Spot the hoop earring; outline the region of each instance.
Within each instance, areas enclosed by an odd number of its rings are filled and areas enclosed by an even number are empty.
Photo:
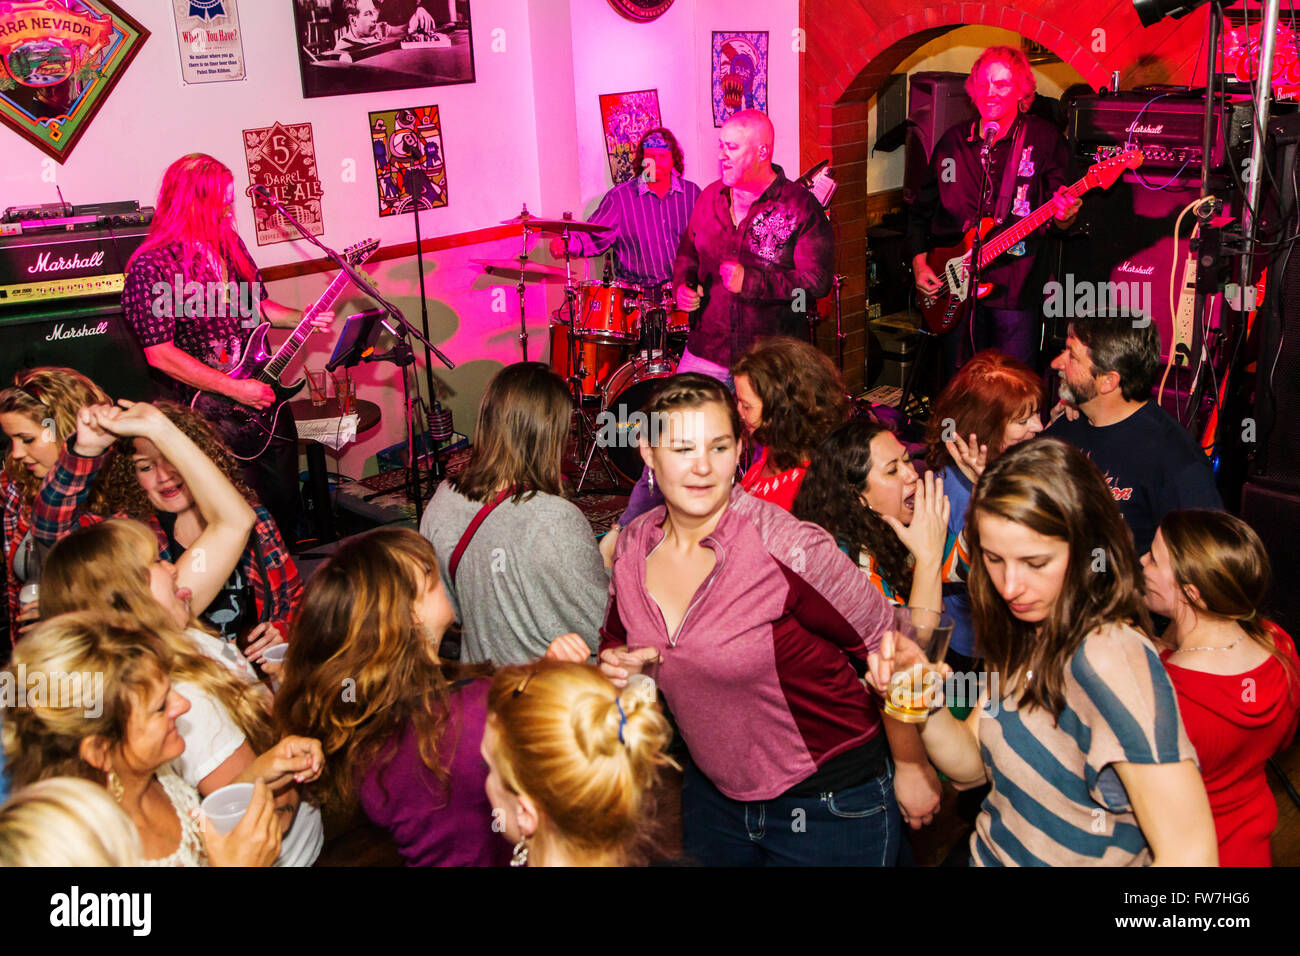
[[[120,804],[124,795],[124,787],[115,771],[110,769],[107,774],[106,785],[114,801]]]
[[[529,849],[526,842],[526,838],[521,837],[513,848],[510,866],[516,868],[526,866],[529,853]]]

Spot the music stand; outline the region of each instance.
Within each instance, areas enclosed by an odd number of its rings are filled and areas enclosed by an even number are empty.
[[[414,506],[417,524],[421,517],[423,502],[422,481],[419,474],[419,454],[417,450],[417,437],[428,433],[429,411],[417,388],[412,395],[409,369],[415,363],[415,355],[406,338],[404,325],[388,322],[386,309],[374,309],[349,316],[325,370],[332,372],[339,367],[351,368],[363,363],[389,361],[401,368],[407,429],[406,478],[403,486]],[[436,460],[437,452],[430,435],[428,439],[429,453]],[[423,425],[418,431],[415,424],[417,413]]]

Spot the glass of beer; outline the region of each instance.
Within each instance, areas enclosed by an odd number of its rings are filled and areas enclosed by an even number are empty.
[[[926,660],[901,669],[895,669],[889,681],[885,697],[884,710],[891,718],[907,723],[919,723],[925,720],[938,697],[942,684],[943,676],[939,666],[946,655],[954,626],[952,618],[935,611],[920,608],[896,607],[894,611],[894,631],[914,642],[926,656]]]

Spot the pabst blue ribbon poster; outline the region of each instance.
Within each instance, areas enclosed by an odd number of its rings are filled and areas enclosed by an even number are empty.
[[[236,0],[171,0],[175,19],[183,82],[191,84],[245,79],[244,51]]]

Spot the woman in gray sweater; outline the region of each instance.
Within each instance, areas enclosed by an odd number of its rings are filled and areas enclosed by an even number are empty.
[[[520,362],[501,369],[489,384],[480,405],[472,457],[464,471],[441,484],[423,516],[419,531],[435,546],[443,582],[463,629],[462,662],[491,662],[498,666],[526,663],[543,656],[555,638],[574,631],[595,651],[607,601],[609,580],[589,524],[578,508],[562,496],[561,462],[572,409],[564,381],[541,362]]]

